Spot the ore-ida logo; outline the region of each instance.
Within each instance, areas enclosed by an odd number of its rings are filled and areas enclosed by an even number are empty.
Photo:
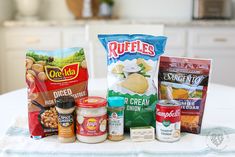
[[[147,43],[143,42],[139,40],[135,40],[135,41],[116,42],[116,41],[109,42],[108,45],[109,58],[117,58],[122,55],[128,52],[131,53],[139,53],[145,55],[151,56],[155,56],[154,46]]]
[[[58,67],[54,66],[46,66],[45,68],[46,74],[50,81],[55,82],[60,82],[67,81],[75,79],[78,75],[79,71],[79,63],[72,63],[74,64],[70,64],[63,67],[62,69]]]

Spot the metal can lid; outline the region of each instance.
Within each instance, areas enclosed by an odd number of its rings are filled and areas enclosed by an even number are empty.
[[[77,107],[90,108],[97,108],[106,106],[107,102],[105,98],[100,97],[96,96],[89,96],[91,97],[86,97],[78,100],[76,104],[77,104]]]
[[[158,104],[162,106],[180,106],[180,103],[178,101],[174,100],[159,100]]]

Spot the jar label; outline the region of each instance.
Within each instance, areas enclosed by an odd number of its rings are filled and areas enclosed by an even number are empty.
[[[59,123],[58,128],[58,136],[66,138],[74,137],[75,136],[74,129],[74,123],[73,114],[58,114],[58,123],[59,121],[58,125]]]
[[[77,134],[84,136],[99,136],[105,134],[107,131],[107,115],[105,115],[97,117],[86,117],[79,115],[77,115],[77,119],[76,124],[77,122],[76,129]]]
[[[109,111],[108,112],[108,116],[109,116],[108,120],[109,126],[109,135],[123,135],[124,133],[124,111],[113,112]]]

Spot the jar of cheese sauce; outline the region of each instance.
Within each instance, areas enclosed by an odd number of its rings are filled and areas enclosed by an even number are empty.
[[[88,97],[80,99],[76,102],[76,115],[77,113],[76,122],[76,135],[78,140],[82,142],[89,143],[97,143],[105,141],[107,138],[107,109],[106,107],[107,103],[106,99],[100,97],[96,97],[92,96],[94,97]]]

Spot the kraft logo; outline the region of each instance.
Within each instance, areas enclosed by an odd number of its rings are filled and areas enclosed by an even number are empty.
[[[109,58],[117,58],[122,55],[128,52],[133,53],[139,53],[144,55],[155,56],[154,46],[147,43],[143,42],[139,40],[134,40],[136,41],[127,42],[129,41],[121,42],[121,43],[114,41],[108,43],[108,46]]]

